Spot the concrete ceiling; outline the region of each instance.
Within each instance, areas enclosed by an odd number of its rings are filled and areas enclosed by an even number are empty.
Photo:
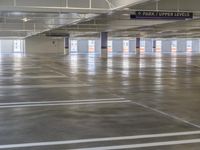
[[[67,25],[74,24],[84,21],[90,18],[93,18],[101,14],[106,14],[112,11],[120,9],[126,6],[132,5],[145,0],[0,0],[0,37],[22,37],[22,38],[33,35],[37,34]]]
[[[199,0],[0,0],[0,37],[20,37],[22,38],[38,34],[66,36],[70,34],[72,37],[93,36],[98,36],[99,32],[106,31],[110,32],[110,36],[119,37],[133,37],[137,36],[150,37],[170,37],[178,36],[198,36],[199,30],[199,19],[200,15]],[[137,10],[150,10],[173,11],[191,11],[195,13],[195,20],[191,21],[179,21],[181,22],[166,20],[130,20],[130,14],[135,12]],[[180,27],[176,25],[181,24],[181,29]],[[174,32],[167,32],[172,31]]]
[[[91,20],[82,22],[77,24],[64,26],[55,30],[49,32],[56,33],[61,33],[65,32],[69,34],[74,37],[83,36],[99,36],[99,32],[105,31],[109,32],[111,37],[134,37],[138,36],[145,37],[164,37],[162,38],[169,37],[197,37],[200,30],[199,29],[197,23],[200,17],[200,9],[198,6],[200,2],[199,0],[147,0],[149,1],[144,1],[140,3],[136,3],[133,5],[129,5],[120,9],[111,12],[106,14],[102,14],[98,16]],[[176,12],[183,11],[194,12],[194,20],[186,20],[182,21],[170,20],[130,20],[130,14],[134,14],[138,10],[143,10],[172,11]]]

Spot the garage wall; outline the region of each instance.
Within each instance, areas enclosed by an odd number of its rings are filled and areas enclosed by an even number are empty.
[[[87,54],[88,52],[88,40],[95,40],[95,50],[96,54],[100,54],[101,52],[101,43],[100,39],[69,39],[72,40],[77,40],[78,48],[78,54]],[[113,53],[123,53],[123,40],[121,39],[108,39],[113,41]],[[135,53],[136,51],[136,40],[132,39],[134,40],[129,40],[129,47],[130,53]],[[71,44],[69,45],[70,49],[71,49]]]
[[[200,40],[198,39],[193,39],[192,42],[192,48],[193,50],[191,51],[196,52],[200,52]]]
[[[147,38],[143,40],[145,40],[145,52],[148,53],[152,53],[153,51],[153,39]]]
[[[185,38],[181,39],[177,39],[177,52],[181,53],[182,52],[183,53],[187,51],[187,39],[183,39]]]
[[[0,53],[2,54],[7,53],[5,54],[20,53],[24,53],[24,40],[18,39],[0,39]]]
[[[171,53],[171,48],[172,40],[170,39],[163,39],[162,42],[162,53]]]
[[[1,53],[13,53],[13,46],[14,48],[13,40],[2,40],[0,41],[1,43],[0,49]]]
[[[136,52],[136,40],[130,40],[130,48],[129,46],[130,50],[130,54],[131,53],[135,54]]]
[[[25,39],[26,51],[27,54],[64,54],[64,38],[57,38],[45,37],[33,36],[35,37],[30,37]]]
[[[118,39],[120,40],[116,39],[111,41],[113,41],[113,53],[123,53],[123,40]]]
[[[177,53],[185,53],[187,50],[187,43],[188,39],[184,38],[174,39],[170,39],[158,39],[162,41],[162,53],[171,53],[171,51],[172,41],[175,40],[177,41]],[[123,52],[123,40],[125,39],[108,39],[113,41],[113,53],[116,54],[122,54]],[[78,40],[78,53],[88,53],[88,39],[84,39],[86,40]],[[145,53],[153,53],[153,39],[149,38],[145,38],[140,40],[145,40]],[[136,52],[136,41],[135,39],[131,39],[130,41],[129,39],[129,51],[131,54],[135,54]],[[193,43],[193,52],[200,52],[200,40],[198,39],[191,39]],[[101,53],[101,48],[100,50],[101,44],[99,39],[95,40],[96,44],[95,46],[96,48],[96,53]]]
[[[88,52],[88,41],[90,40],[94,40],[95,42],[95,52],[96,54],[100,54],[101,52],[101,43],[100,39],[70,39],[70,41],[73,40],[77,40],[77,47],[78,51],[77,49],[78,54],[87,54]],[[71,49],[71,44],[69,44],[69,49]]]
[[[113,53],[123,53],[123,39],[109,39],[113,41]],[[135,53],[136,51],[136,40],[129,40],[129,52],[131,53]]]

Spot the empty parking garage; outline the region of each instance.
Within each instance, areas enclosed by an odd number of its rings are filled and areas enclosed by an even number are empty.
[[[200,120],[199,115],[200,109],[200,42],[199,1],[195,0],[83,0],[42,0],[38,1],[24,0],[0,0],[0,107],[0,149],[5,150],[126,150],[199,150],[200,142]]]

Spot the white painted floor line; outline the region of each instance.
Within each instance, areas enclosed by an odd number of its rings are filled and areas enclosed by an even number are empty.
[[[0,86],[0,89],[17,89],[24,88],[28,89],[33,88],[66,88],[81,87],[88,87],[92,85],[86,84],[52,84],[50,85],[16,85],[4,86]]]
[[[16,67],[12,65],[10,66],[6,66],[0,67],[0,70],[16,70],[29,69],[40,69],[43,67],[36,67],[30,66]]]
[[[39,104],[32,104],[16,105],[10,105],[0,106],[0,109],[7,108],[19,108],[34,107],[38,107],[53,106],[62,106],[77,105],[84,105],[99,104],[104,104],[119,103],[130,103],[130,101],[128,100],[120,100],[116,101],[101,101],[85,102],[81,102],[67,103],[68,102],[64,103],[55,103]]]
[[[56,71],[57,68],[52,67],[48,65],[45,66],[54,72],[60,75],[62,75],[67,76],[65,74],[60,72]]]
[[[91,99],[77,100],[66,100],[52,101],[45,101],[31,102],[16,102],[12,103],[14,102],[8,103],[0,103],[0,106],[9,105],[16,105],[31,104],[41,104],[56,103],[65,103],[69,102],[67,103],[80,102],[87,102],[102,101],[111,101],[126,100],[123,98],[109,98],[107,99]]]
[[[195,124],[186,120],[173,115],[167,113],[154,108],[148,106],[140,103],[134,102],[132,100],[132,103],[137,105],[148,109],[163,115],[173,119],[187,124],[200,129],[200,125]]]
[[[0,79],[48,79],[51,78],[49,79],[54,78],[65,78],[68,76],[14,76],[8,77],[2,76],[4,77],[0,77]]]
[[[51,69],[51,71],[57,74],[63,76],[67,76],[65,74]]]
[[[191,135],[195,135],[200,134],[200,131],[193,131],[189,132],[183,132],[167,133],[157,134],[141,135],[131,136],[113,137],[100,138],[86,139],[75,140],[59,141],[54,141],[44,142],[32,143],[28,143],[14,144],[0,145],[0,149],[4,149],[21,148],[35,147],[50,146],[64,145],[73,144],[89,143],[98,142],[114,141],[131,140],[139,139],[150,138],[170,137],[177,136]],[[200,139],[198,139],[198,144],[200,141]],[[188,141],[187,139],[186,141]],[[173,140],[172,142],[174,142]],[[101,148],[100,150],[102,150]]]
[[[198,65],[190,65],[190,66],[198,68],[200,68],[200,66]]]
[[[126,149],[141,148],[147,148],[154,147],[167,146],[178,145],[193,144],[200,143],[200,139],[194,139],[190,140],[185,140],[175,141],[159,142],[152,143],[136,144],[127,145],[111,146],[100,147],[88,148],[72,149],[73,150],[119,150]]]

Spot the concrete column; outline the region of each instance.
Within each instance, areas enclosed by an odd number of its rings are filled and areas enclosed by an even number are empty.
[[[153,51],[155,54],[156,50],[156,39],[153,39]]]
[[[140,38],[136,38],[136,54],[140,54],[140,45],[141,39]]]
[[[106,32],[101,32],[101,37],[100,35],[101,41],[101,57],[103,58],[107,58],[108,52],[107,53],[108,43],[108,33]]]
[[[69,55],[69,45],[70,41],[69,43],[69,37],[65,37],[64,39],[65,41],[64,42],[65,46],[64,55]]]

